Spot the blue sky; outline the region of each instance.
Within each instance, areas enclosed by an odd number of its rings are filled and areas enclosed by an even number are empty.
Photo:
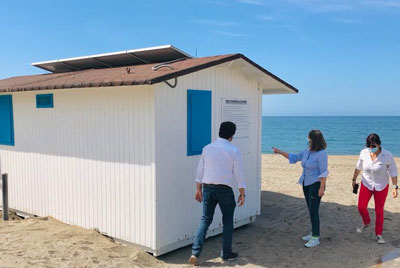
[[[167,44],[171,44],[195,56],[206,56],[233,53],[241,53],[301,90],[298,95],[264,96],[263,115],[400,115],[400,0],[214,0],[150,1],[106,1],[58,0],[14,1],[2,0],[0,8],[0,79],[15,76],[44,73],[29,64],[33,62]]]

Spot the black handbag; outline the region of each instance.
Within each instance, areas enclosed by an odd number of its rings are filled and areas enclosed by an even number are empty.
[[[359,184],[357,183],[356,183],[353,188],[353,193],[356,194],[358,193]]]

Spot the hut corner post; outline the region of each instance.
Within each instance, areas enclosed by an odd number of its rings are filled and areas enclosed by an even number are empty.
[[[2,187],[3,207],[3,219],[4,221],[8,221],[9,220],[8,209],[8,174],[3,174],[1,175],[2,179]]]

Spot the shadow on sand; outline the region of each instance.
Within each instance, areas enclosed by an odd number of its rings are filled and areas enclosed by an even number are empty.
[[[309,218],[304,199],[290,196],[275,192],[263,191],[261,195],[261,214],[252,224],[236,229],[234,233],[233,249],[241,254],[239,260],[229,263],[223,262],[218,258],[221,246],[221,235],[207,239],[200,260],[200,267],[242,266],[279,267],[353,267],[370,267],[379,263],[382,256],[400,246],[400,213],[385,212],[384,236],[388,244],[378,245],[375,241],[374,226],[361,235],[355,232],[361,220],[356,206],[347,206],[334,203],[322,202],[320,210],[321,224],[321,246],[310,249],[305,248],[301,236],[309,232],[310,228]],[[166,264],[178,264],[185,265],[191,252],[191,247],[187,246],[162,256],[158,259]],[[374,211],[370,210],[371,220],[375,219]]]

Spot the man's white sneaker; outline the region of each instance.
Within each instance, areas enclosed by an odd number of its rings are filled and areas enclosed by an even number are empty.
[[[380,244],[384,244],[387,242],[383,239],[382,235],[377,235],[377,243]]]
[[[365,231],[369,226],[370,225],[362,225],[361,227],[357,228],[357,233],[361,233]]]
[[[320,242],[319,238],[312,237],[305,245],[305,247],[310,248],[317,246],[321,243]]]
[[[312,233],[310,233],[307,235],[302,237],[302,240],[308,242],[312,237]]]

